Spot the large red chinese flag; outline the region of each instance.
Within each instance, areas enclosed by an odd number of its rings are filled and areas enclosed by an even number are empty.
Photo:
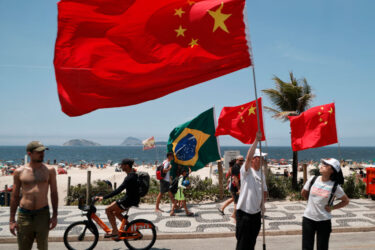
[[[161,97],[170,93],[223,75],[251,65],[249,50],[245,32],[244,15],[243,16],[245,0],[209,0],[197,1],[175,0],[61,0],[58,5],[58,33],[56,42],[54,63],[59,96],[63,112],[70,116],[78,116],[100,108],[118,107],[132,105]]]
[[[291,131],[291,138],[293,151],[298,151],[310,148],[320,147],[336,143],[338,142],[337,135],[335,117],[335,107],[334,103],[314,107],[304,112],[298,116],[289,116]]]
[[[221,112],[218,121],[218,126],[216,130],[215,136],[224,135],[230,135],[235,138],[246,144],[250,144],[254,142],[258,128],[256,106],[256,100],[239,106],[231,107],[224,107]],[[262,110],[262,105],[261,98],[258,98],[258,102],[260,122],[262,135],[262,140],[265,140],[263,125]]]

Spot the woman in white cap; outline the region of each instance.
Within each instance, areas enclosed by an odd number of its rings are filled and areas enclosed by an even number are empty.
[[[341,208],[349,204],[349,199],[340,185],[344,184],[344,180],[339,161],[333,158],[328,159],[321,159],[320,172],[321,176],[315,177],[311,177],[305,184],[301,192],[301,195],[308,200],[307,206],[303,215],[302,230],[302,250],[313,250],[315,234],[317,234],[317,250],[323,250],[328,249],[331,230],[331,220],[332,216],[330,211]],[[338,197],[336,198],[342,201],[333,206],[333,197]]]

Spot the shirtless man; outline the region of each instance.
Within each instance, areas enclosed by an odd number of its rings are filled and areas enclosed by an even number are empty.
[[[37,240],[37,249],[48,249],[48,236],[49,230],[53,229],[57,223],[57,214],[58,198],[56,178],[56,170],[52,167],[48,167],[43,164],[44,152],[47,148],[37,141],[32,141],[27,145],[26,150],[30,158],[30,163],[23,166],[17,169],[14,174],[14,180],[13,189],[10,206],[10,223],[9,221],[10,232],[17,237],[19,249],[31,249],[35,238]],[[51,199],[53,212],[52,219],[50,216],[47,196],[49,187],[50,186]],[[16,210],[19,205],[17,222],[15,219]],[[22,197],[20,201],[20,190],[22,190]]]

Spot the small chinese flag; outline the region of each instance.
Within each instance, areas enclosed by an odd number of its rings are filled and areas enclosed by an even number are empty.
[[[245,0],[94,0],[61,0],[58,4],[58,31],[55,48],[54,65],[59,97],[63,112],[70,116],[78,116],[100,108],[118,107],[132,105],[155,99],[177,91],[250,66],[251,62],[245,28],[244,13]]]
[[[230,135],[245,144],[249,144],[253,143],[256,137],[256,133],[258,129],[256,105],[256,100],[239,106],[231,107],[224,107],[221,112],[218,122],[218,126],[216,130],[215,136],[224,135]],[[260,122],[262,135],[262,141],[266,140],[263,127],[262,106],[261,98],[258,98],[258,102]]]
[[[335,107],[334,103],[314,107],[304,112],[298,116],[289,116],[291,131],[291,139],[293,151],[297,151],[324,146],[336,143],[338,142],[337,135],[335,117]]]

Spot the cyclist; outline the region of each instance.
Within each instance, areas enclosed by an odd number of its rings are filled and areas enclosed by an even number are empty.
[[[115,190],[109,194],[105,196],[100,196],[94,197],[99,201],[110,198],[120,193],[126,188],[126,193],[124,197],[118,200],[111,203],[105,210],[109,221],[112,227],[112,232],[105,235],[105,238],[119,238],[118,231],[116,220],[116,216],[119,220],[123,219],[122,213],[127,210],[132,206],[138,206],[140,201],[139,190],[138,177],[133,168],[132,167],[135,160],[129,159],[123,159],[120,168],[127,173],[127,175],[122,184]]]

